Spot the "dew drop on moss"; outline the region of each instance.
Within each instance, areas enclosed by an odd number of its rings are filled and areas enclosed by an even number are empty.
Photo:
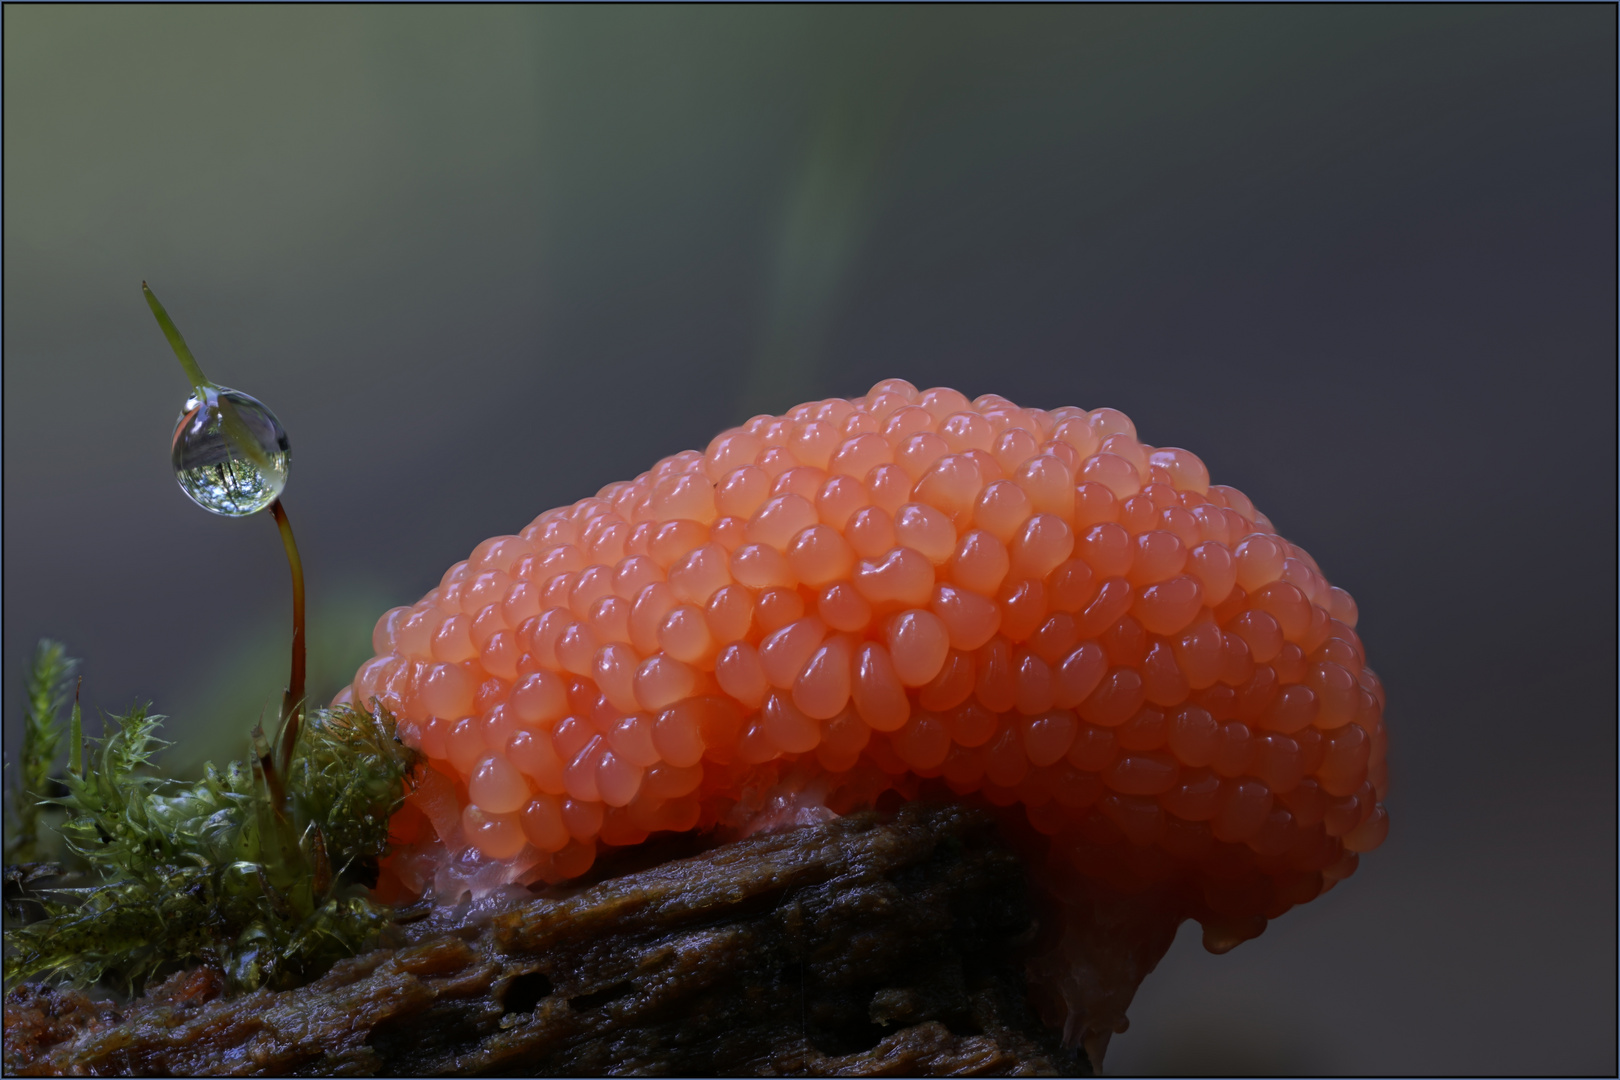
[[[186,403],[178,420],[172,443],[172,462],[179,485],[197,504],[218,515],[237,517],[250,515],[270,505],[285,488],[290,462],[289,438],[276,417],[265,405],[249,395],[224,387],[210,387],[195,393]],[[249,443],[245,448],[229,429],[231,413],[241,420],[241,429]]]

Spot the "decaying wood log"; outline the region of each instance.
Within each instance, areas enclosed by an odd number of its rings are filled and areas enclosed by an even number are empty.
[[[205,969],[180,973],[128,1006],[98,1004],[78,993],[24,985],[6,997],[5,1064],[9,1074],[328,1075],[1085,1075],[1084,1057],[1065,1051],[1026,1005],[1021,955],[1032,931],[1022,866],[999,840],[989,816],[960,806],[912,804],[891,815],[859,814],[814,827],[741,840],[702,853],[480,911],[439,913],[408,928],[401,943],[342,962],[324,977],[298,990],[223,997],[220,977]]]

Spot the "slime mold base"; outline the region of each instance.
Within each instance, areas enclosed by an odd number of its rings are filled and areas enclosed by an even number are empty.
[[[1364,659],[1353,602],[1236,489],[1215,485],[1191,452],[1141,444],[1129,419],[1114,409],[1041,411],[888,379],[862,398],[802,404],[783,417],[762,416],[573,505],[544,513],[518,535],[487,539],[416,604],[387,612],[374,631],[376,653],[334,703],[381,701],[431,765],[395,821],[379,890],[386,901],[430,892],[441,899],[584,874],[601,846],[635,845],[654,832],[717,828],[734,835],[824,819],[872,804],[884,792],[972,797],[1002,808],[1055,912],[1031,963],[1048,1017],[1098,1059],[1136,989],[1188,916],[1202,922],[1206,947],[1223,952],[1346,877],[1386,833],[1384,690]]]

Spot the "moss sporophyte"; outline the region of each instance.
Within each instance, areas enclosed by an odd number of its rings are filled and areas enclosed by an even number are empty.
[[[301,560],[287,514],[280,500],[291,464],[288,437],[275,415],[256,398],[208,381],[170,316],[144,281],[141,286],[146,300],[190,382],[193,392],[185,403],[174,432],[171,457],[178,483],[192,500],[210,512],[229,517],[248,516],[268,507],[277,523],[291,570],[294,613],[291,668],[281,714],[281,765],[289,760],[303,706],[305,675],[305,595]]]
[[[154,766],[161,717],[140,706],[110,720],[105,737],[85,743],[76,691],[70,718],[66,769],[52,775],[63,735],[58,725],[76,664],[56,642],[40,642],[28,683],[28,706],[8,817],[4,975],[7,981],[44,975],[82,985],[100,982],[134,993],[152,976],[199,962],[220,969],[235,987],[288,986],[319,975],[338,959],[359,952],[394,914],[368,892],[388,844],[389,820],[406,795],[420,756],[397,739],[394,719],[384,707],[305,710],[304,577],[281,496],[290,460],[287,437],[272,412],[254,398],[208,381],[167,313],[143,282],[144,295],[186,373],[192,390],[173,435],[172,458],[181,487],[201,507],[225,516],[246,516],[268,507],[277,523],[292,571],[294,602],[292,658],[276,749],[256,726],[246,758],[218,768],[210,762],[194,783],[165,778]],[[60,818],[58,851],[44,828],[46,815]]]

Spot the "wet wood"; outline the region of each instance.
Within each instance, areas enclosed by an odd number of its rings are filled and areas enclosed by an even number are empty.
[[[1037,1021],[1026,1002],[1021,956],[1032,930],[1022,868],[983,813],[952,805],[907,805],[892,815],[860,814],[815,827],[747,839],[642,868],[608,866],[601,881],[469,913],[440,912],[407,928],[396,945],[342,962],[323,978],[298,990],[225,997],[219,976],[204,969],[180,973],[128,1006],[105,1005],[73,992],[23,985],[5,998],[5,1062],[7,1074],[234,1075],[1084,1075],[1086,1066]],[[656,847],[627,858],[656,858]]]

